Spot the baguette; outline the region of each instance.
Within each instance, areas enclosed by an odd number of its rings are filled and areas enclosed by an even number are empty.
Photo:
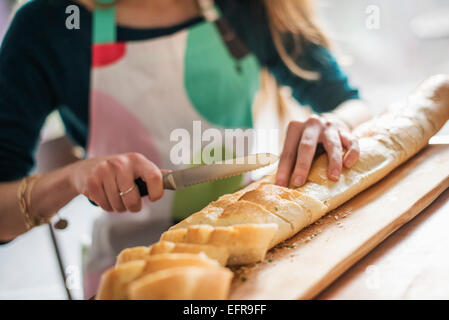
[[[274,175],[270,175],[234,194],[225,196],[171,228],[162,238],[167,240],[168,234],[175,235],[169,231],[180,229],[189,229],[196,225],[207,225],[214,227],[248,224],[259,224],[274,223],[279,227],[268,248],[270,248],[295,234],[308,225],[316,221],[324,215],[339,206],[378,181],[425,146],[430,138],[442,127],[449,117],[449,75],[439,75],[431,78],[426,81],[404,101],[396,105],[394,109],[363,124],[354,130],[354,135],[359,139],[360,151],[359,161],[350,169],[344,168],[339,181],[335,182],[328,179],[327,174],[328,162],[327,155],[322,155],[315,160],[311,168],[307,182],[295,190],[272,185],[274,181]],[[237,256],[237,251],[232,251],[230,260],[235,263],[241,261],[250,262]],[[187,237],[181,237],[175,241],[189,241]],[[263,255],[258,254],[259,259],[251,262],[258,262]],[[185,235],[187,230],[180,233]]]
[[[357,127],[353,133],[358,139],[360,147],[360,159],[351,169],[344,168],[339,181],[335,182],[327,178],[327,155],[322,155],[314,161],[307,182],[297,189],[274,186],[275,175],[271,174],[233,194],[223,196],[171,228],[161,236],[161,241],[149,247],[139,247],[125,250],[119,255],[116,266],[103,275],[98,298],[161,299],[223,299],[227,297],[233,272],[219,266],[246,264],[261,261],[265,256],[267,250],[298,232],[384,177],[395,168],[418,152],[449,118],[449,76],[441,75],[426,80],[409,98],[398,104],[391,110]],[[202,253],[193,256],[186,253]],[[218,262],[211,262],[209,258],[214,259]]]

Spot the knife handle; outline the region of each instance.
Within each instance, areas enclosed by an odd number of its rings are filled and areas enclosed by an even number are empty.
[[[171,172],[170,172],[163,175],[163,188],[166,189],[171,190],[175,190],[176,186],[174,184],[173,178],[171,174]],[[141,197],[144,197],[149,195],[148,189],[146,183],[140,178],[139,178],[134,181],[137,186]],[[89,199],[89,202],[95,206],[99,206],[96,203]]]
[[[144,197],[149,195],[148,189],[146,183],[140,178],[139,178],[135,180],[135,183],[137,186],[141,197]]]

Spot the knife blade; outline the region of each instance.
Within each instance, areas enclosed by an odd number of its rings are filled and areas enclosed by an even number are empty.
[[[163,175],[164,185],[164,189],[174,190],[178,190],[189,186],[226,178],[249,172],[275,163],[278,161],[278,156],[268,153],[261,153],[239,158],[236,158],[223,161],[219,161],[208,165],[203,165],[167,173]]]
[[[260,153],[222,161],[218,161],[211,164],[202,165],[180,170],[170,172],[163,174],[163,188],[169,190],[179,190],[189,186],[217,180],[223,179],[242,174],[261,168],[268,166],[275,163],[279,160],[279,157],[270,153]],[[139,190],[140,195],[143,197],[148,195],[148,189],[146,184],[142,179],[138,178],[135,182]],[[90,200],[89,200],[92,204],[97,205]]]

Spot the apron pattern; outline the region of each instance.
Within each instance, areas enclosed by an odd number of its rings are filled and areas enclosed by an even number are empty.
[[[144,155],[158,166],[161,166],[161,159],[151,135],[139,119],[125,107],[108,95],[99,91],[91,90],[91,103],[97,107],[91,109],[90,117],[93,123],[99,124],[90,128],[90,138],[88,144],[89,157],[96,157],[108,154],[112,149],[117,153],[137,152]]]
[[[104,67],[115,63],[124,57],[126,53],[126,43],[108,43],[106,44],[98,44],[94,45],[92,52],[92,67],[95,68]]]
[[[227,128],[252,128],[252,104],[255,95],[259,88],[259,65],[255,57],[249,54],[237,60],[233,57],[221,37],[216,25],[211,23],[206,23],[193,27],[188,34],[185,58],[185,88],[194,108],[207,120],[215,125]]]

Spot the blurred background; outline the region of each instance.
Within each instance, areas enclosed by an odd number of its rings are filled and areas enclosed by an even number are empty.
[[[439,73],[449,73],[449,1],[443,0],[316,0],[320,17],[334,44],[334,51],[340,63],[348,73],[352,84],[359,88],[362,96],[373,108],[376,112],[380,112],[390,104],[404,97],[428,76]],[[0,247],[0,299],[65,299],[66,295],[49,233],[47,227],[40,227],[22,236],[6,246]],[[83,246],[89,245],[92,223],[99,213],[98,209],[92,208],[84,198],[75,198],[60,214],[68,218],[70,225],[66,230],[55,232],[60,245],[73,298],[82,299],[81,275],[82,255]],[[10,11],[15,1],[11,0],[0,0],[0,43],[9,22]],[[61,131],[57,121],[50,121],[46,130],[54,132]]]

